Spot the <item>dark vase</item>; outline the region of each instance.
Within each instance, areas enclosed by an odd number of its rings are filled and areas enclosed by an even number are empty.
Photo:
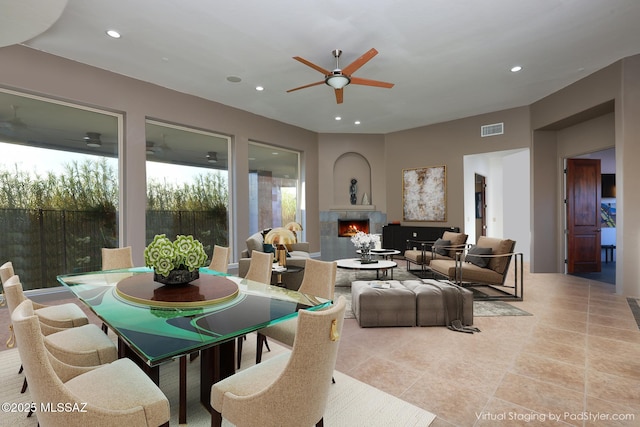
[[[191,282],[199,278],[199,270],[190,271],[187,269],[183,270],[174,270],[170,271],[168,276],[164,276],[159,274],[154,271],[154,281],[167,285],[177,285],[186,284]]]

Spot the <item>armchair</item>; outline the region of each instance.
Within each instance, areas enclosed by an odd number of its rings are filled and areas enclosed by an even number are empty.
[[[414,272],[411,268],[411,263],[420,266],[420,276],[424,275],[432,260],[440,259],[452,261],[456,259],[456,254],[464,251],[468,236],[467,234],[445,231],[441,237],[435,241],[431,241],[407,240],[407,247],[404,253],[405,260],[407,261],[407,271]]]
[[[473,288],[475,299],[494,300],[510,299],[519,301],[523,300],[523,254],[514,252],[516,242],[509,239],[503,239],[481,236],[478,240],[477,245],[472,246],[464,253],[458,253],[455,260],[434,259],[430,263],[430,269],[435,273],[468,288]],[[513,285],[506,284],[512,258],[514,260],[514,281]]]

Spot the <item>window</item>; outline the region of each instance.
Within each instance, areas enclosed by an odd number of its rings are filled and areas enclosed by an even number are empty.
[[[59,274],[97,270],[101,269],[101,247],[118,247],[119,234],[118,225],[119,195],[118,162],[119,131],[122,119],[119,115],[62,102],[0,89],[0,208],[0,252],[5,260],[12,261],[25,289],[58,286],[55,278]]]
[[[230,138],[205,131],[169,124],[147,119],[146,129],[147,159],[146,165],[147,185],[146,242],[151,242],[156,234],[166,234],[172,241],[176,235],[191,235],[202,242],[210,258],[214,245],[229,246],[229,175],[228,171]]]
[[[249,230],[251,234],[266,228],[280,227],[292,221],[301,221],[300,217],[299,164],[299,153],[294,151],[250,141],[249,146],[249,209]]]

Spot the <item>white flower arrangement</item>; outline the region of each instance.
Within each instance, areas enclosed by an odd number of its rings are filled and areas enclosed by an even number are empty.
[[[191,236],[178,235],[173,243],[165,234],[161,234],[155,236],[152,242],[144,249],[145,266],[154,268],[156,273],[163,276],[167,276],[173,270],[186,270],[193,271],[204,265],[207,259],[207,255],[201,242],[195,239]]]
[[[358,248],[372,248],[376,246],[380,241],[379,235],[369,234],[365,233],[359,230],[355,235],[351,237],[351,242]]]

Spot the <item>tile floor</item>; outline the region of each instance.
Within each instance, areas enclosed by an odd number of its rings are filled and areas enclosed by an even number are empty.
[[[640,426],[640,331],[625,297],[614,295],[614,285],[583,278],[558,274],[525,274],[524,301],[510,303],[529,312],[534,316],[502,317],[475,317],[475,325],[483,331],[473,335],[454,332],[442,327],[404,328],[360,328],[355,320],[346,320],[337,365],[338,370],[438,415],[433,426],[539,426],[559,425],[592,426]],[[626,420],[612,420],[621,416]]]

